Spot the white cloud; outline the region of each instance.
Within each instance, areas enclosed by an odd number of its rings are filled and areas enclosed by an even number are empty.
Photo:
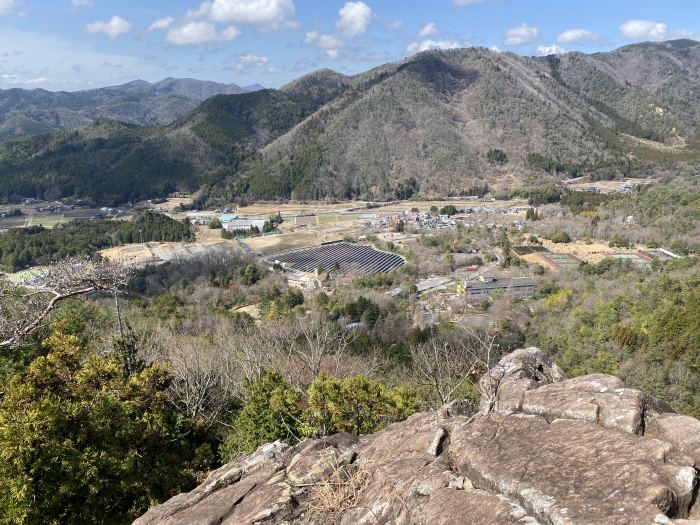
[[[45,77],[28,77],[16,74],[0,74],[0,83],[9,85],[10,86],[26,85],[30,86],[39,85],[43,85],[52,82],[52,79]]]
[[[522,25],[508,29],[504,35],[504,44],[508,46],[522,46],[531,43],[536,40],[539,34],[539,29],[536,27],[528,26],[525,22]]]
[[[132,25],[130,22],[115,14],[109,21],[97,21],[87,24],[85,28],[86,32],[90,34],[96,34],[103,33],[114,39],[119,36],[126,33],[131,29]]]
[[[71,0],[71,4],[74,8],[93,7],[94,5],[94,0]]]
[[[221,31],[221,39],[224,41],[231,41],[237,37],[242,33],[234,26],[229,26]]]
[[[562,44],[579,43],[586,44],[599,43],[602,39],[600,35],[587,29],[577,28],[575,29],[569,29],[564,31],[557,36],[557,43]]]
[[[192,19],[210,17],[212,9],[212,1],[206,0],[199,5],[197,9],[191,9],[187,11],[186,16],[187,19]]]
[[[338,37],[332,34],[326,33],[321,33],[317,31],[309,31],[304,38],[304,43],[313,45],[323,52],[329,58],[333,60],[337,59],[339,56],[339,48],[343,46],[343,41]]]
[[[158,19],[151,23],[146,31],[151,32],[157,30],[161,30],[169,28],[172,25],[174,21],[173,17],[165,17]]]
[[[446,40],[438,40],[426,39],[419,42],[415,42],[408,45],[406,49],[406,54],[409,55],[429,50],[440,49],[450,49],[462,47],[461,42]]]
[[[472,5],[485,2],[490,0],[453,0],[454,5],[457,6],[465,6]]]
[[[95,51],[91,43],[66,40],[46,34],[30,32],[9,27],[4,29],[0,41],[0,89],[8,87],[25,87],[29,88],[41,86],[51,90],[68,90],[83,89],[118,84],[138,78],[153,80],[167,76],[171,74],[158,64],[143,58]],[[22,50],[21,54],[16,53],[17,49]],[[4,79],[1,74],[9,76]]]
[[[387,29],[390,31],[397,31],[403,28],[404,26],[404,21],[399,19],[398,19],[391,22],[387,25]]]
[[[289,27],[296,8],[292,0],[213,0],[213,2],[204,2],[196,12],[189,14],[193,16],[201,16],[207,13],[215,22],[226,22],[253,26],[263,31],[275,31]]]
[[[320,33],[317,31],[311,31],[306,34],[304,38],[304,43],[313,44],[319,48],[326,49],[341,47],[343,44],[342,40],[334,35],[326,33]]]
[[[337,30],[348,37],[355,37],[365,32],[374,17],[372,10],[367,4],[361,1],[347,2],[339,11],[340,18],[336,23]]]
[[[375,16],[370,7],[365,3],[361,1],[356,2],[346,2],[343,7],[339,10],[339,18],[335,25],[335,31],[327,33],[323,33],[317,30],[313,30],[306,33],[304,37],[303,42],[314,46],[322,52],[328,59],[335,60],[340,57],[340,50],[345,44],[346,39],[358,36],[365,32]],[[403,25],[402,21],[396,28]]]
[[[271,66],[264,71],[266,74],[270,74],[273,75],[282,73],[284,70],[280,68],[273,66]]]
[[[17,0],[0,0],[0,16],[8,16],[14,14],[19,7],[21,1]]]
[[[621,34],[626,38],[633,41],[659,41],[668,38],[669,34],[667,25],[663,23],[659,22],[644,20],[630,20],[619,27]]]
[[[166,41],[178,45],[194,45],[227,41],[232,40],[240,35],[240,31],[232,25],[219,33],[216,28],[212,23],[201,21],[193,21],[174,28],[169,31],[166,36]]]
[[[245,66],[254,66],[258,67],[266,65],[269,61],[268,57],[255,54],[243,54],[238,57],[238,62]]]
[[[421,37],[425,37],[437,34],[439,32],[437,26],[434,22],[428,22],[421,28],[417,34]]]
[[[537,55],[551,55],[562,54],[567,52],[567,50],[563,48],[556,44],[552,44],[548,46],[541,45],[537,47]]]

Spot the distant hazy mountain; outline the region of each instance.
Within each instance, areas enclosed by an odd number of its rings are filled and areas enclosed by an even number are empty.
[[[606,53],[529,57],[477,48],[426,52],[349,77],[325,69],[301,78],[280,89],[211,97],[169,125],[151,129],[102,119],[78,130],[0,143],[0,201],[28,197],[89,197],[98,202],[115,203],[161,195],[177,189],[198,190],[211,202],[254,199],[352,197],[375,199],[468,193],[477,187],[510,188],[521,184],[587,173],[602,177],[638,173],[700,161],[700,43],[688,39],[668,42],[631,45]]]
[[[100,118],[107,118],[147,126],[159,126],[168,124],[194,108],[200,102],[217,94],[238,94],[250,91],[235,84],[223,84],[186,78],[182,79],[168,78],[154,84],[139,79],[122,85],[75,92],[53,92],[40,89],[29,90],[19,89],[0,90],[0,138],[37,134],[65,128],[76,128]]]
[[[245,86],[244,85],[244,89],[250,92],[255,91],[266,89],[265,87],[260,84],[255,83],[257,84],[253,84]]]

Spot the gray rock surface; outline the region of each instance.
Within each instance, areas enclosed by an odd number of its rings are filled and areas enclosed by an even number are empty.
[[[700,421],[673,413],[667,405],[625,385],[615,377],[598,374],[568,380],[542,351],[530,347],[504,357],[480,385],[498,384],[475,415],[468,405],[454,404],[435,412],[420,413],[369,436],[356,437],[346,434],[307,440],[292,448],[278,442],[260,447],[256,452],[215,470],[201,486],[155,507],[136,521],[135,525],[216,524],[342,525],[573,524],[653,524],[700,525],[700,506],[697,502]]]
[[[512,411],[520,410],[525,392],[536,389],[544,385],[566,380],[566,375],[551,359],[546,353],[537,348],[532,348],[519,349],[503,357],[480,381],[481,390],[487,393],[481,400],[480,409],[483,413],[491,410]]]
[[[676,446],[695,461],[696,467],[700,468],[700,421],[694,418],[673,413],[665,413],[655,418],[648,422],[645,431],[645,436],[652,437],[666,441]]]
[[[635,434],[643,432],[644,422],[663,412],[674,413],[673,409],[665,403],[645,394],[639,390],[627,388],[621,380],[613,376],[601,374],[592,374],[542,386],[538,389],[525,392],[521,401],[520,411],[527,414],[540,415],[551,421],[558,418],[574,419],[595,422],[607,427],[616,428]]]
[[[540,416],[493,413],[475,419],[468,427],[454,433],[450,448],[457,470],[480,488],[513,498],[544,523],[651,523],[659,512],[681,517],[687,516],[693,494],[696,473],[691,460],[686,456],[674,454],[672,445],[658,440],[647,439],[603,427],[588,421],[558,419],[550,423]]]

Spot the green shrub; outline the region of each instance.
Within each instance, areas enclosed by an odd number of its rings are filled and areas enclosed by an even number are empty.
[[[505,164],[507,161],[507,155],[503,150],[499,149],[491,149],[487,152],[486,156],[489,162],[493,164]]]
[[[551,233],[545,237],[549,240],[555,243],[568,243],[572,240],[569,234],[565,231],[558,230]]]

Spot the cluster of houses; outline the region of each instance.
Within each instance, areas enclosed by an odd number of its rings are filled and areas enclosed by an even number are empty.
[[[468,227],[486,227],[492,229],[498,228],[499,224],[494,221],[486,221],[482,219],[465,217],[464,215],[480,213],[492,213],[500,215],[511,215],[525,212],[530,207],[494,208],[473,207],[469,208],[458,209],[458,215],[434,214],[427,212],[405,212],[378,218],[367,223],[368,228],[385,228],[391,226],[395,226],[401,222],[409,229],[454,229],[458,223]],[[513,225],[520,229],[525,228],[525,220],[514,220]]]

